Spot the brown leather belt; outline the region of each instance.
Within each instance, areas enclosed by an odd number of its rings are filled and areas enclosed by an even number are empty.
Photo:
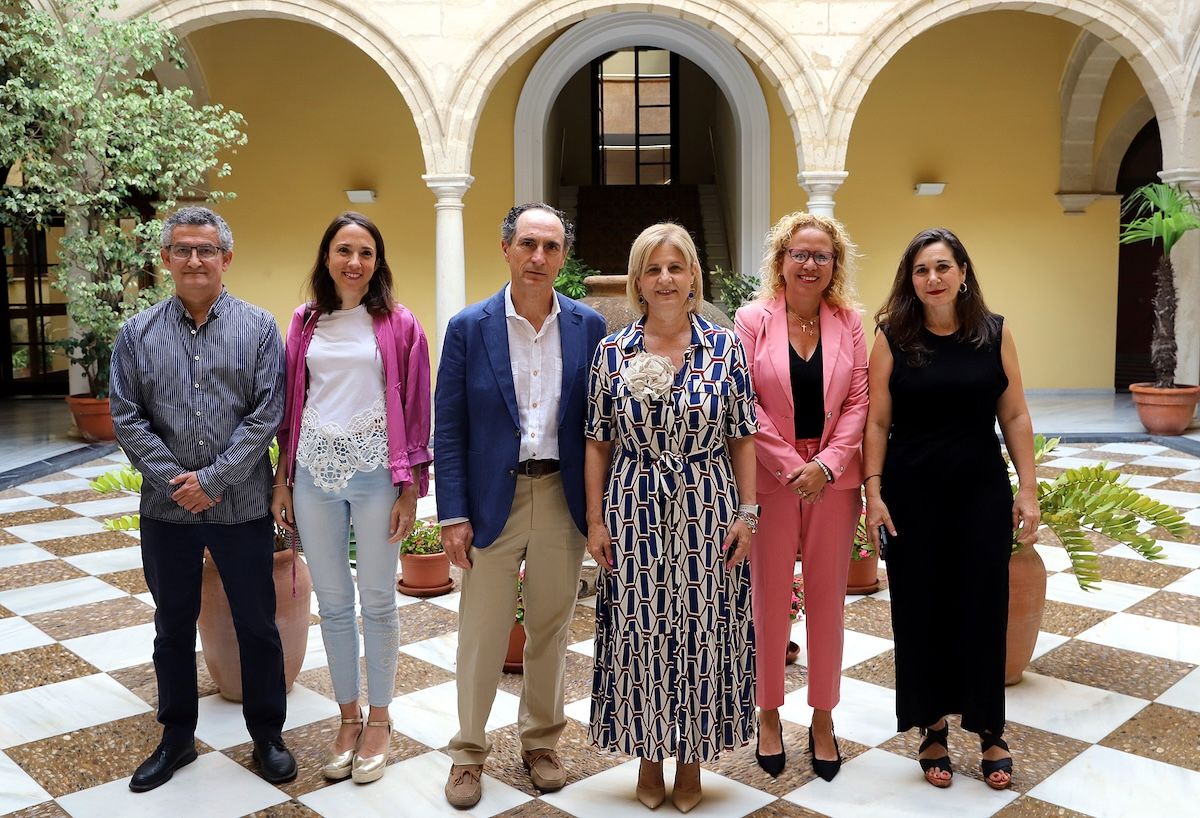
[[[532,459],[519,462],[516,470],[518,474],[533,477],[540,477],[555,473],[560,470],[560,464],[559,460],[553,459],[543,459],[541,460]]]

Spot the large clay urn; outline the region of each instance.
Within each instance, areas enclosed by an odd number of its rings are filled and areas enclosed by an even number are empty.
[[[1179,384],[1170,388],[1160,388],[1149,382],[1129,384],[1129,389],[1141,423],[1150,434],[1163,435],[1178,435],[1186,431],[1193,419],[1200,394],[1200,386]]]
[[[503,665],[503,672],[519,674],[523,673],[523,653],[526,641],[526,634],[522,623],[514,621],[508,640],[508,645]]]
[[[877,551],[864,559],[850,561],[847,579],[847,588],[846,593],[850,595],[864,595],[873,593],[878,590],[880,584],[878,574],[879,557]]]
[[[1020,683],[1024,670],[1031,660],[1036,644],[1045,605],[1047,582],[1045,566],[1036,549],[1031,546],[1021,546],[1011,557],[1009,565],[1009,577],[1010,591],[1005,664],[1005,685]]]
[[[84,440],[91,443],[102,442],[110,442],[116,439],[108,398],[97,399],[86,395],[72,395],[65,399],[72,413],[75,424]]]
[[[237,702],[242,701],[242,685],[239,649],[228,600],[215,563],[206,550],[203,574],[201,611],[198,623],[203,653],[207,667],[223,698]],[[273,574],[276,602],[276,622],[283,648],[286,690],[290,691],[303,663],[306,650],[310,616],[312,581],[306,562],[292,549],[275,552]],[[293,560],[295,560],[295,592],[293,596]]]
[[[610,333],[623,328],[641,317],[641,313],[630,304],[627,298],[627,275],[597,275],[584,278],[584,284],[589,288],[589,295],[580,300],[601,314],[606,319],[607,329]],[[732,320],[713,304],[706,301],[701,308],[700,315],[712,323],[731,329],[733,325]]]

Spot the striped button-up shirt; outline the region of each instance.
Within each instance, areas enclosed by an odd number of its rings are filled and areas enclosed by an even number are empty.
[[[118,335],[112,360],[110,392],[111,408],[118,441],[133,465],[143,474],[141,514],[164,522],[235,524],[260,518],[270,513],[272,471],[267,452],[283,416],[285,376],[283,348],[274,318],[267,312],[223,292],[209,310],[207,320],[198,328],[178,296],[157,304],[129,320]],[[192,470],[209,498],[223,498],[212,509],[193,514],[173,502],[170,480]]]

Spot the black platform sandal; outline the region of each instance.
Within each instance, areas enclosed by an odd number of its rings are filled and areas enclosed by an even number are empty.
[[[939,744],[947,749],[947,755],[937,758],[917,758],[925,776],[926,781],[937,788],[944,788],[949,787],[952,781],[953,771],[950,758],[948,754],[948,737],[949,727],[948,720],[940,730],[929,727],[920,728],[921,734],[925,737],[918,750],[919,754],[935,744]],[[952,774],[950,778],[942,779],[929,777],[929,772],[932,768]]]
[[[985,783],[994,790],[1002,790],[1007,788],[1011,785],[1013,772],[1013,761],[1011,757],[993,760],[981,759],[981,770],[983,774]],[[998,736],[994,737],[989,733],[980,733],[981,753],[986,751],[992,747],[997,747],[1005,751],[1009,751],[1009,747],[1005,741]],[[1006,773],[1007,779],[1002,783],[998,783],[992,780],[991,776],[998,772]]]

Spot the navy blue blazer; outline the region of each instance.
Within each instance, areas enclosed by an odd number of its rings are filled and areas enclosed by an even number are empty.
[[[486,300],[465,308],[450,320],[444,337],[435,393],[434,435],[435,487],[439,519],[465,517],[472,523],[475,547],[485,548],[497,538],[507,522],[514,496],[521,435],[520,420],[511,368],[504,289]],[[558,320],[562,351],[562,390],[559,403],[558,445],[563,486],[567,504],[580,533],[586,533],[584,485],[584,432],[588,395],[588,373],[595,348],[607,332],[604,318],[588,307],[556,292],[560,307]]]

